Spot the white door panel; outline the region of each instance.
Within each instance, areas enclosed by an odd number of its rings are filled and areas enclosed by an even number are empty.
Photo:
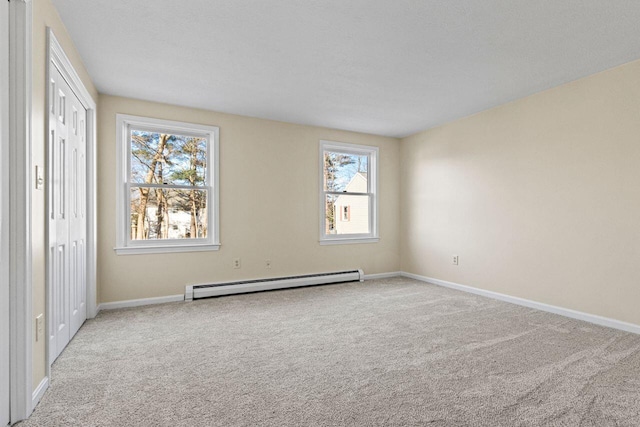
[[[86,273],[85,269],[86,255],[86,230],[85,207],[86,197],[84,192],[86,177],[86,168],[84,164],[86,157],[86,111],[75,96],[72,98],[71,113],[71,127],[69,136],[71,155],[69,172],[69,188],[70,198],[69,221],[69,242],[71,250],[70,257],[70,308],[70,332],[71,336],[75,335],[86,319]]]
[[[49,346],[50,364],[56,359],[86,319],[86,277],[85,273],[86,251],[86,223],[84,215],[86,168],[82,163],[86,157],[86,111],[57,69],[52,66],[50,86],[50,112],[49,116],[50,130],[49,161],[49,285],[50,308]]]

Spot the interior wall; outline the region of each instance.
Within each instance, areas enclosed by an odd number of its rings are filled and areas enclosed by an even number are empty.
[[[98,93],[91,80],[69,35],[52,3],[48,0],[33,0],[32,59],[33,74],[32,87],[32,172],[35,176],[35,166],[46,166],[46,121],[48,116],[46,112],[46,91],[48,86],[46,80],[47,54],[47,27],[51,27],[57,38],[85,86],[94,100],[98,100]],[[35,317],[46,312],[45,272],[46,236],[46,206],[45,191],[34,188],[32,190],[32,218],[31,223],[32,243],[33,281],[33,323],[35,329]],[[46,375],[46,365],[45,338],[35,342],[35,333],[33,333],[33,388],[35,389]],[[34,175],[32,182],[36,183]]]
[[[404,271],[633,323],[640,324],[640,270],[637,263],[640,258],[640,80],[640,60],[406,138],[401,141],[401,242],[401,264]],[[453,254],[459,255],[459,266],[452,265]]]
[[[98,112],[98,281],[99,301],[106,302],[182,294],[188,284],[271,277],[357,268],[362,268],[366,274],[399,271],[399,139],[265,120],[111,96],[101,95]],[[116,232],[115,189],[116,113],[220,126],[220,250],[210,252],[134,255],[116,255],[114,251]],[[320,246],[319,241],[319,143],[320,139],[379,146],[379,243]],[[233,258],[241,258],[241,269],[233,269]],[[271,260],[272,269],[265,268],[265,260]]]

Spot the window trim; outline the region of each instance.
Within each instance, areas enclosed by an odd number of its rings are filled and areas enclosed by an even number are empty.
[[[320,140],[319,150],[319,245],[349,244],[364,243],[375,243],[379,241],[378,228],[378,165],[379,147],[324,140]],[[368,168],[367,175],[368,193],[347,193],[355,195],[368,195],[370,204],[369,209],[369,215],[370,233],[335,235],[330,235],[325,233],[326,221],[326,195],[331,193],[324,190],[324,151],[336,151],[342,153],[368,156]]]
[[[219,232],[219,127],[130,115],[116,114],[116,245],[114,249],[117,255],[132,254],[190,252],[205,251],[214,251],[220,249]],[[130,162],[130,145],[128,136],[130,127],[157,132],[163,132],[191,136],[206,137],[208,141],[207,148],[207,164],[206,185],[201,188],[209,192],[208,208],[208,221],[209,227],[207,239],[174,239],[135,241],[130,239],[130,212],[129,187],[136,184],[129,182]],[[167,188],[175,186],[167,184]]]

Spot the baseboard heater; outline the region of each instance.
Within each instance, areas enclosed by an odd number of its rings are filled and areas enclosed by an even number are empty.
[[[296,276],[242,281],[212,284],[188,285],[185,292],[185,301],[190,301],[196,299],[234,294],[255,292],[316,285],[340,283],[356,281],[364,282],[364,274],[362,270],[345,271],[335,272]]]

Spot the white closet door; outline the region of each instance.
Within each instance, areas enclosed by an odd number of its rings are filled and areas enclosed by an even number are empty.
[[[74,95],[71,105],[70,127],[68,137],[70,154],[68,171],[69,175],[69,210],[68,214],[69,222],[69,228],[70,292],[70,336],[74,336],[86,319],[86,180],[86,111]]]
[[[48,182],[49,200],[49,245],[48,264],[50,309],[49,340],[50,364],[56,359],[86,319],[86,172],[86,111],[57,69],[51,66],[49,118],[49,178]]]

